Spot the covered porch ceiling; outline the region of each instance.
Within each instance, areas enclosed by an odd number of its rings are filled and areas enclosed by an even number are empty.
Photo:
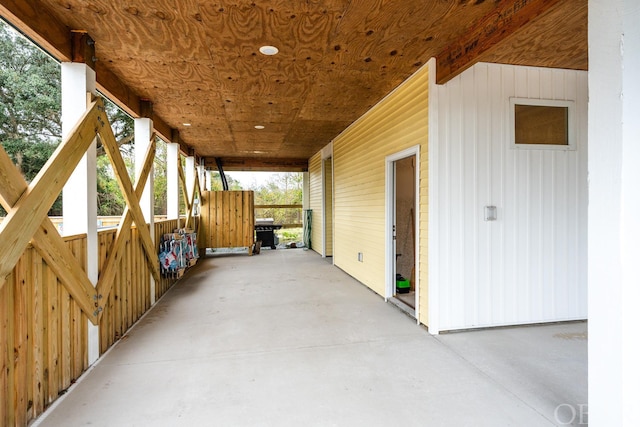
[[[215,158],[221,158],[225,170],[306,170],[307,160],[431,58],[437,58],[437,81],[442,84],[478,61],[587,70],[588,64],[587,33],[587,0],[306,0],[232,1],[185,0],[0,0],[0,15],[61,61],[71,61],[83,56],[96,71],[99,89],[133,116],[153,117],[155,130],[167,141],[179,142],[184,153],[204,159],[206,166],[215,166]],[[279,54],[267,57],[258,51],[264,44],[278,47]],[[95,42],[87,56],[77,50],[87,40],[85,34]]]

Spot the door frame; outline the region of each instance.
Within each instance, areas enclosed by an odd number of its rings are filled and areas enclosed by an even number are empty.
[[[410,157],[415,157],[415,204],[414,208],[415,246],[415,316],[418,324],[420,321],[420,247],[420,212],[419,208],[420,204],[420,145],[416,145],[393,154],[386,156],[385,161],[385,269],[385,302],[393,297],[395,285],[395,254],[393,234],[393,226],[395,214],[395,174],[394,163],[399,160]]]
[[[329,155],[321,159],[321,165],[322,211],[322,252],[321,257],[326,258],[327,256],[327,239],[330,237],[333,245],[333,196],[333,155]],[[327,188],[326,183],[327,176],[326,165],[326,161],[330,161],[331,171],[330,170],[331,178],[331,188]],[[327,190],[331,196],[331,217],[327,217]],[[331,225],[332,235],[327,237],[327,221],[331,221]]]

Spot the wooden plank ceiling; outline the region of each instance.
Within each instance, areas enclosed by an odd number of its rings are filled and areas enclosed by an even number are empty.
[[[214,157],[223,157],[227,170],[293,170],[304,168],[308,159],[431,58],[438,58],[438,81],[442,83],[478,61],[587,70],[587,0],[284,0],[255,1],[163,0],[29,0],[0,0],[0,13],[60,59],[65,59],[66,42],[55,40],[67,30],[84,31],[95,41],[96,70],[100,86],[134,114],[141,114],[140,100],[151,101],[156,128],[168,139],[181,139],[183,150],[203,158],[212,166]],[[263,56],[258,49],[264,45],[274,45],[281,51],[275,56]]]

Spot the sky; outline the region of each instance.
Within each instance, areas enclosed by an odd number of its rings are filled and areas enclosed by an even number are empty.
[[[274,172],[225,172],[225,175],[234,179],[238,181],[242,184],[243,189],[249,189],[254,184],[258,186],[266,181],[270,175],[274,174]]]

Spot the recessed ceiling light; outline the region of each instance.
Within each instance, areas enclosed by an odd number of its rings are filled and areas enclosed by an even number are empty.
[[[265,46],[260,47],[259,50],[262,54],[270,56],[275,55],[279,52],[278,48],[274,46],[265,45]]]
[[[183,126],[187,127],[192,125],[190,124],[192,123],[183,123]]]
[[[260,130],[264,129],[266,127],[262,125],[255,125],[254,128]]]

